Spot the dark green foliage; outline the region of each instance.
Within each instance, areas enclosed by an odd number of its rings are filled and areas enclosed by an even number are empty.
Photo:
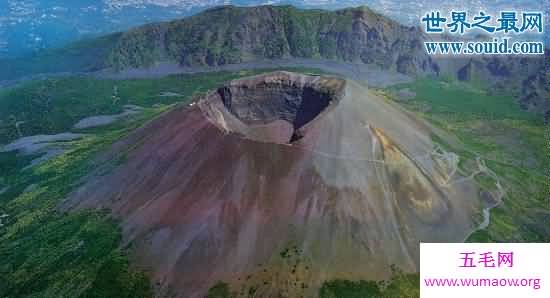
[[[22,297],[42,293],[56,294],[61,296],[78,293],[87,287],[89,280],[93,280],[91,287],[86,293],[102,293],[107,295],[83,295],[87,297],[145,297],[150,291],[149,283],[143,274],[129,271],[125,259],[117,249],[120,236],[117,230],[113,228],[114,224],[104,220],[101,215],[89,214],[78,214],[63,216],[54,214],[50,216],[45,216],[20,230],[17,236],[19,240],[14,243],[3,243],[0,250],[2,275],[8,277],[7,282],[0,290],[3,296],[14,297]],[[12,237],[2,240],[8,241]],[[127,293],[131,295],[121,296]]]
[[[113,66],[119,70],[122,65],[135,66],[148,66],[152,65],[154,61],[159,61],[163,59],[161,39],[164,30],[159,24],[151,24],[131,30],[120,35],[120,38],[117,39],[116,46],[113,50],[107,57],[106,65]]]
[[[2,177],[6,177],[9,176],[14,175],[20,170],[26,166],[31,160],[38,156],[20,156],[15,152],[0,152],[0,173],[2,173]],[[0,184],[0,188],[2,188],[2,184]]]
[[[290,257],[289,250],[290,249],[286,248],[284,250],[280,252],[281,259],[282,258],[288,258]]]
[[[0,80],[14,79],[33,74],[65,72],[82,72],[107,68],[118,70],[134,67],[147,67],[159,62],[173,62],[186,66],[223,65],[258,59],[295,57],[306,58],[324,58],[375,63],[388,68],[394,59],[384,53],[403,48],[410,52],[409,40],[417,37],[410,36],[408,28],[373,12],[366,7],[352,8],[338,11],[304,10],[290,6],[226,7],[210,9],[202,13],[180,20],[145,25],[128,31],[74,44],[66,48],[40,53],[24,59],[0,61],[3,66],[0,70]],[[380,33],[372,34],[375,22],[377,27],[384,26],[387,35],[384,41]],[[368,34],[370,41],[363,38]],[[356,20],[357,26],[353,25]]]
[[[0,284],[0,297],[25,297],[29,296],[48,297],[79,297],[86,291],[93,296],[99,293],[108,294],[102,297],[122,297],[127,291],[129,297],[141,297],[150,296],[151,291],[148,280],[144,274],[128,269],[126,258],[119,249],[120,233],[114,221],[101,212],[85,212],[62,214],[57,211],[56,206],[74,187],[77,181],[96,166],[91,163],[93,155],[125,133],[124,131],[108,132],[100,138],[83,141],[72,151],[32,170],[20,171],[8,177],[10,182],[10,191],[0,195],[0,209],[8,215],[6,225],[0,228],[0,274],[3,278]],[[30,190],[22,191],[35,184]],[[126,292],[116,293],[118,289]]]
[[[208,291],[205,297],[206,298],[230,298],[235,296],[230,293],[229,285],[227,283],[219,282],[218,283],[211,287]]]
[[[495,240],[491,239],[491,237],[487,230],[485,229],[481,230],[479,230],[475,232],[468,238],[468,242],[475,243],[489,243],[496,242]]]
[[[99,270],[94,281],[82,296],[91,298],[98,297],[118,297],[122,298],[126,297],[131,298],[152,297],[152,290],[149,284],[148,276],[142,272],[136,271],[131,271],[128,266],[128,262],[127,257],[119,252],[113,252]]]
[[[72,78],[50,79],[31,82],[19,87],[0,92],[0,118],[5,122],[0,128],[0,143],[6,143],[19,137],[16,127],[14,122],[20,122],[20,133],[25,136],[39,133],[54,133],[66,131],[79,120],[84,117],[101,113],[117,113],[122,111],[122,105],[113,101],[111,97],[115,82],[97,80],[85,78],[71,77]]]
[[[435,114],[444,115],[452,119],[461,120],[472,120],[476,119],[493,120],[504,119],[535,120],[536,116],[526,111],[520,109],[513,96],[509,94],[491,94],[484,90],[476,87],[468,83],[463,83],[455,81],[447,81],[431,78],[423,78],[416,81],[412,84],[407,84],[393,87],[392,89],[398,89],[405,86],[410,88],[410,90],[416,93],[415,102],[425,104],[430,107],[430,112]]]
[[[19,156],[12,152],[0,154],[2,180],[10,187],[8,191],[0,195],[0,212],[9,216],[2,221],[3,225],[0,229],[0,297],[76,297],[84,295],[90,297],[150,297],[152,293],[147,276],[143,273],[129,269],[125,254],[118,248],[121,236],[116,223],[103,212],[81,212],[66,214],[60,213],[56,207],[59,202],[67,196],[84,176],[99,166],[93,162],[93,157],[122,136],[153,115],[144,111],[144,116],[116,130],[105,130],[92,137],[80,141],[74,142],[70,151],[38,167],[22,170],[33,156]]]
[[[392,278],[387,281],[367,281],[363,280],[359,281],[341,280],[341,279],[324,282],[319,291],[319,298],[374,298],[387,297],[404,298],[408,297],[415,298],[420,296],[419,290],[420,286],[419,274],[407,274],[392,266]]]
[[[109,63],[117,68],[137,67],[149,64],[160,59],[168,59],[186,65],[220,65],[240,62],[254,58],[280,58],[289,56],[310,58],[314,57],[339,58],[347,57],[335,46],[333,51],[320,51],[321,46],[327,44],[335,45],[342,36],[339,32],[352,32],[352,14],[343,12],[339,13],[317,10],[302,10],[289,6],[278,6],[276,7],[246,8],[228,7],[208,10],[207,12],[182,20],[148,26],[129,32],[123,36],[110,56]],[[144,38],[152,33],[162,35],[165,41],[164,45],[158,44],[159,36],[155,39]],[[158,45],[156,47],[140,46],[145,42]],[[143,61],[135,57],[149,57],[153,60]]]
[[[412,273],[405,273],[400,270],[394,266],[392,266],[392,277],[390,281],[384,283],[383,288],[383,293],[382,297],[390,297],[411,298],[420,297],[420,275]]]
[[[86,76],[77,76],[47,79],[29,82],[16,87],[0,91],[0,144],[9,142],[20,137],[15,123],[19,122],[19,131],[24,136],[39,134],[51,134],[63,132],[68,130],[81,119],[90,116],[105,114],[114,114],[122,112],[124,105],[129,104],[150,107],[155,104],[171,104],[178,101],[189,100],[193,95],[201,93],[220,85],[224,82],[241,76],[257,74],[269,70],[255,70],[253,71],[208,73],[188,75],[175,75],[157,79],[112,80],[91,78]],[[182,96],[161,96],[161,92],[171,92]],[[298,71],[309,71],[306,69],[294,69]]]
[[[319,296],[322,298],[337,298],[341,297],[358,298],[374,298],[382,296],[382,291],[378,283],[374,281],[359,281],[337,280],[333,280],[335,281],[325,282],[319,291]]]
[[[255,297],[257,291],[257,287],[253,286],[252,286],[248,288],[248,297]]]

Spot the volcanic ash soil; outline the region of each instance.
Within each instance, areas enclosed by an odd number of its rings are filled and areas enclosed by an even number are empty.
[[[245,288],[254,288],[259,297],[273,295],[314,297],[323,281],[340,278],[353,280],[388,278],[392,264],[406,271],[418,271],[419,242],[461,242],[476,226],[482,206],[476,183],[455,173],[456,160],[448,158],[430,139],[433,129],[352,81],[331,77],[309,76],[285,72],[276,72],[230,82],[207,94],[193,107],[179,107],[163,115],[114,145],[105,158],[130,149],[125,162],[106,175],[92,176],[62,204],[61,209],[108,208],[121,220],[125,245],[131,243],[134,262],[149,269],[161,295],[170,294],[182,297],[201,297],[218,281],[225,281],[238,293]]]

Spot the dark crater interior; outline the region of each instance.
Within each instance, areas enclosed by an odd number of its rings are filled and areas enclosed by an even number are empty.
[[[345,80],[333,77],[307,75],[280,71],[231,81],[217,89],[210,92],[201,100],[199,105],[207,117],[219,128],[255,141],[285,144],[291,143],[302,138],[307,131],[310,123],[319,119],[337,104],[344,94]]]
[[[314,86],[301,86],[290,81],[284,82],[263,82],[253,86],[243,85],[236,85],[226,86],[218,89],[218,93],[227,109],[240,120],[248,125],[267,124],[276,120],[283,120],[292,124],[295,131],[299,129],[317,117],[333,101],[337,99],[335,93],[328,90],[323,90]]]

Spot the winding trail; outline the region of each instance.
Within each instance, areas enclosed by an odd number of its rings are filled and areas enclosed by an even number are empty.
[[[490,223],[490,210],[500,205],[505,194],[505,191],[497,174],[488,167],[486,166],[485,162],[480,156],[476,154],[476,161],[478,169],[473,172],[469,175],[465,177],[458,178],[454,180],[452,179],[458,171],[459,156],[452,152],[447,152],[441,148],[438,144],[435,144],[434,149],[431,151],[424,154],[409,157],[416,162],[422,158],[436,156],[440,158],[445,159],[452,165],[450,172],[446,181],[441,186],[449,187],[455,184],[463,183],[468,181],[472,181],[479,185],[475,180],[476,175],[485,174],[495,180],[496,194],[491,191],[491,195],[495,198],[496,203],[482,209],[483,221],[464,238],[464,242],[474,233],[488,227]],[[302,148],[302,150],[310,152],[314,154],[328,158],[340,159],[348,161],[365,162],[369,162],[388,165],[389,164],[400,164],[404,162],[396,162],[392,163],[384,160],[361,158],[356,158],[348,156],[332,154],[316,150]],[[373,141],[373,150],[375,149],[376,143]]]
[[[469,176],[475,183],[474,176],[481,174],[485,174],[489,176],[495,180],[495,185],[497,189],[497,194],[495,195],[492,191],[491,194],[495,199],[496,203],[491,205],[487,207],[482,210],[483,217],[483,221],[478,225],[478,227],[465,237],[464,242],[466,242],[471,235],[480,230],[486,229],[490,223],[490,210],[500,205],[505,194],[505,191],[501,184],[500,178],[489,168],[486,165],[479,155],[477,155],[476,159],[478,170],[473,173]]]

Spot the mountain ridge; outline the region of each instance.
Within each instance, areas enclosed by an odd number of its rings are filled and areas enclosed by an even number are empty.
[[[404,26],[371,10],[367,6],[330,11],[317,9],[307,10],[298,9],[292,6],[276,6],[267,5],[254,7],[220,6],[181,20],[145,25],[123,33],[107,59],[106,65],[118,69],[147,66],[159,60],[171,60],[187,66],[202,65],[218,65],[239,63],[262,58],[282,58],[286,57],[307,58],[324,58],[377,64],[385,68],[393,68],[402,73],[427,72],[436,71],[429,56],[424,53],[418,36],[423,36],[419,28]]]
[[[136,27],[132,29],[74,43],[65,47],[38,53],[24,58],[0,60],[5,67],[0,72],[0,80],[10,80],[31,74],[66,72],[86,72],[109,68],[120,70],[130,67],[148,67],[157,62],[169,60],[184,65],[217,65],[243,62],[256,58],[299,57],[339,59],[346,61],[360,61],[388,66],[399,60],[401,72],[411,74],[413,70],[406,63],[410,51],[403,48],[408,44],[413,45],[420,61],[411,61],[418,66],[429,71],[431,58],[423,52],[418,39],[406,37],[384,48],[372,41],[380,42],[386,35],[377,30],[384,26],[392,33],[407,33],[409,29],[422,34],[419,28],[404,26],[371,10],[365,6],[334,11],[318,9],[298,9],[291,5],[277,6],[238,7],[229,5],[215,7],[195,15],[173,21],[152,23]],[[390,60],[384,56],[390,48],[397,53],[398,47],[402,47],[398,53],[404,57],[394,57]],[[220,35],[222,29],[231,25],[240,26],[233,31],[228,27],[229,38]],[[250,33],[254,39],[243,42],[239,39]],[[353,27],[353,21],[358,19],[369,26],[365,29],[360,22]],[[264,16],[269,18],[270,23],[262,25]],[[201,40],[216,34],[216,40]],[[314,41],[314,37],[322,37],[321,41]],[[359,38],[361,44],[351,38]],[[323,25],[327,30],[319,31]],[[215,28],[217,32],[212,32],[211,28]],[[80,59],[83,55],[87,59]]]
[[[550,60],[550,52],[547,48],[544,56],[531,57],[515,56],[490,56],[468,57],[430,56],[424,51],[423,42],[432,39],[418,27],[408,27],[375,12],[366,6],[331,11],[320,9],[300,9],[290,5],[282,6],[267,5],[251,7],[241,7],[229,5],[211,8],[192,16],[177,20],[143,25],[124,32],[115,33],[23,59],[1,60],[0,80],[8,80],[30,74],[66,72],[92,72],[108,69],[116,72],[132,68],[148,68],[160,62],[168,62],[186,67],[217,66],[243,63],[265,59],[296,58],[319,58],[361,64],[373,64],[383,69],[410,75],[450,76],[461,81],[486,82],[493,91],[512,92],[522,108],[545,116],[550,122],[550,104],[549,75],[544,71]]]

